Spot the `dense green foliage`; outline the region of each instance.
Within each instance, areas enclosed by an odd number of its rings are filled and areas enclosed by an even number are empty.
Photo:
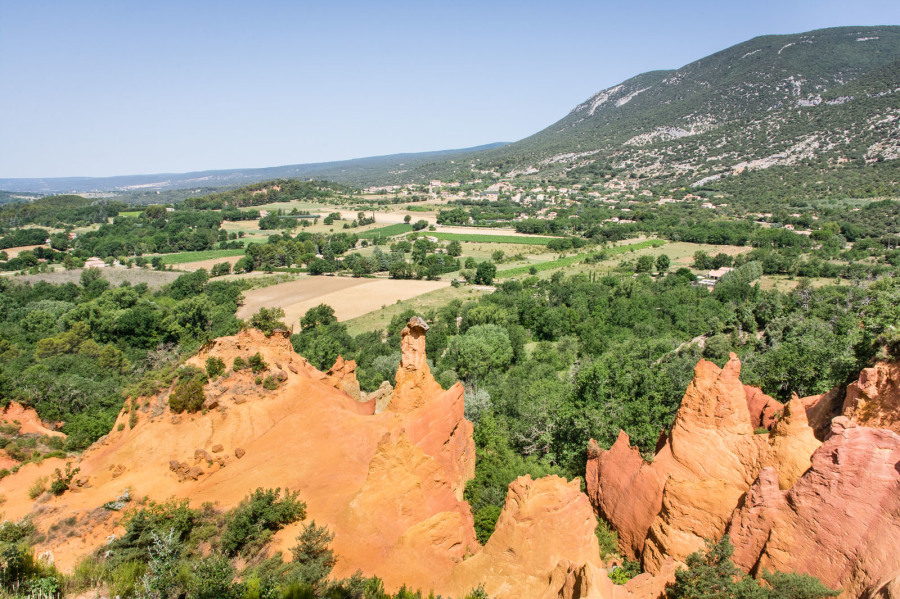
[[[722,598],[745,599],[824,599],[837,596],[841,593],[825,587],[818,579],[802,574],[778,572],[773,573],[765,572],[761,575],[765,584],[745,574],[732,563],[731,558],[734,549],[727,535],[717,543],[707,542],[707,549],[690,555],[686,560],[687,569],[679,569],[676,573],[676,583],[666,591],[666,599],[718,599]]]
[[[282,498],[280,489],[257,489],[232,512],[227,519],[220,541],[222,550],[227,556],[233,556],[241,552],[254,553],[271,538],[272,534],[287,525],[304,518],[306,514],[305,504],[297,499],[297,494],[286,491]]]
[[[286,202],[294,200],[304,200],[311,201],[332,199],[339,195],[349,194],[353,191],[345,186],[324,181],[308,181],[293,179],[277,179],[245,186],[237,189],[187,199],[183,202],[187,207],[204,210],[217,210],[230,207],[235,208],[263,205],[278,202]]]
[[[238,331],[238,321],[234,316],[241,291],[240,283],[209,282],[203,270],[183,276],[167,287],[153,293],[144,285],[111,288],[98,269],[83,271],[80,285],[20,284],[7,279],[0,280],[0,402],[16,401],[36,408],[40,417],[49,422],[64,422],[62,429],[68,435],[67,448],[80,450],[109,431],[123,403],[122,390],[140,381],[144,381],[137,391],[142,394],[152,391],[166,376],[171,376],[180,356],[189,355],[207,340]]]

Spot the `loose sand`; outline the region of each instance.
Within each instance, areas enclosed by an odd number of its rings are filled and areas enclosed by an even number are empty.
[[[427,281],[316,276],[249,291],[244,294],[244,304],[237,312],[238,318],[248,318],[262,307],[282,307],[285,311],[285,323],[297,329],[299,320],[307,310],[323,303],[332,306],[339,321],[354,318],[398,301],[412,298],[437,289],[448,287],[450,281]]]

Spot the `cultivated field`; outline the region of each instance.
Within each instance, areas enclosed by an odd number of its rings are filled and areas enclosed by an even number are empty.
[[[244,304],[237,312],[238,318],[248,318],[262,307],[282,307],[285,311],[285,323],[296,326],[299,320],[309,309],[323,303],[332,306],[339,321],[358,317],[396,302],[417,297],[429,292],[449,287],[449,281],[428,281],[331,277],[323,276],[311,277],[307,276],[294,281],[249,291],[244,294]]]
[[[31,245],[29,246],[22,246],[7,248],[0,251],[6,252],[9,258],[13,258],[18,257],[19,254],[24,251],[30,251],[35,249],[39,247],[47,247],[43,245]]]
[[[228,258],[239,258],[245,254],[245,249],[227,249],[223,250],[211,250],[165,254],[161,255],[164,264],[169,265],[184,265],[201,261],[212,261],[213,264]]]
[[[465,301],[475,299],[491,291],[491,288],[468,286],[454,288],[450,286],[428,292],[414,298],[389,304],[358,317],[347,320],[348,332],[354,336],[364,332],[384,330],[390,322],[392,318],[410,308],[421,314],[425,314],[430,310],[441,307],[453,300],[458,299]]]
[[[182,273],[138,268],[102,268],[101,271],[103,278],[109,281],[111,286],[116,287],[126,281],[133,285],[145,283],[152,289],[158,288],[175,280]],[[79,283],[83,268],[68,270],[58,270],[53,272],[10,277],[13,281],[35,283],[39,281],[44,281],[54,284]]]

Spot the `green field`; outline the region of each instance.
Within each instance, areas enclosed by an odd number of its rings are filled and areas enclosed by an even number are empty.
[[[428,235],[444,241],[476,242],[491,243],[521,244],[524,245],[541,245],[545,246],[554,238],[550,237],[531,237],[507,235],[460,234],[452,233],[432,233]]]
[[[412,231],[414,229],[411,225],[403,223],[398,223],[382,227],[368,230],[359,234],[360,238],[370,239],[379,236],[391,237]]]
[[[539,263],[508,269],[498,271],[497,276],[503,278],[515,277],[529,274],[532,267],[539,272],[570,266],[583,261],[590,253],[581,253],[545,262]],[[617,255],[648,248],[663,246],[667,241],[656,239],[652,239],[630,244],[617,246],[604,250],[608,258]]]
[[[128,217],[137,217],[142,214],[142,211],[126,211],[122,212],[117,213],[119,216]]]
[[[224,250],[213,250],[190,252],[185,252],[163,255],[162,258],[164,264],[180,264],[205,260],[225,258],[244,255],[245,250],[241,249],[226,249]]]

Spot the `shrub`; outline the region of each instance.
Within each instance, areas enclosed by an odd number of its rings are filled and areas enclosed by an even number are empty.
[[[185,366],[177,371],[177,382],[169,398],[169,405],[173,412],[180,413],[185,411],[196,412],[201,408],[205,398],[203,387],[208,380],[205,372],[192,366]]]
[[[262,385],[264,389],[269,390],[274,390],[278,388],[279,382],[275,377],[270,375],[266,377],[263,381]]]
[[[150,502],[140,509],[127,511],[120,523],[125,529],[125,534],[104,547],[104,553],[108,552],[110,568],[115,568],[130,561],[136,560],[146,563],[151,548],[161,536],[166,536],[171,532],[175,541],[182,543],[186,540],[199,520],[199,512],[189,507],[187,500],[178,501],[171,499],[163,503]]]
[[[251,316],[248,322],[250,326],[259,330],[269,336],[278,328],[286,329],[287,327],[280,319],[284,317],[285,313],[283,309],[279,307],[271,308],[261,307],[255,314]]]
[[[47,484],[48,480],[47,477],[38,477],[29,489],[28,494],[29,498],[33,500],[36,499],[47,490]]]
[[[254,374],[258,374],[268,369],[268,366],[259,352],[250,357],[248,363],[251,369]]]
[[[213,356],[209,356],[206,361],[206,370],[207,376],[211,379],[215,379],[225,373],[225,366],[224,361],[217,357]]]
[[[174,389],[169,398],[169,406],[175,413],[179,413],[187,411],[192,413],[200,410],[205,399],[202,382],[196,380],[192,380],[186,383],[179,383]]]
[[[838,595],[840,591],[833,591],[822,585],[818,579],[805,575],[782,573],[763,573],[763,577],[769,585],[763,586],[752,577],[746,576],[732,563],[731,558],[734,549],[727,534],[717,543],[707,540],[707,549],[692,554],[686,558],[687,569],[679,569],[676,573],[676,582],[666,592],[667,599],[711,599],[719,597],[753,597],[763,599],[822,599]]]
[[[80,470],[80,468],[74,468],[73,470],[71,463],[67,463],[65,467],[65,473],[61,472],[59,468],[55,469],[53,482],[51,482],[50,491],[55,495],[60,495],[70,488],[71,483],[75,476]]]
[[[257,549],[266,543],[271,535],[287,525],[306,517],[306,504],[298,500],[296,492],[285,491],[282,497],[280,488],[272,489],[258,488],[236,508],[229,514],[221,539],[221,548],[226,555],[233,556],[247,549]]]
[[[619,554],[618,537],[616,531],[612,529],[606,521],[598,518],[598,523],[595,529],[595,533],[598,539],[601,557],[605,559],[610,556]]]
[[[623,585],[633,578],[641,573],[640,563],[626,558],[621,566],[618,566],[613,569],[610,575],[610,580],[617,585]]]
[[[298,544],[291,549],[293,557],[293,569],[292,576],[297,578],[301,582],[316,588],[327,578],[336,563],[336,559],[330,545],[335,535],[325,526],[318,526],[313,520],[309,525],[305,525],[303,530],[297,538]]]
[[[236,372],[247,368],[247,364],[245,360],[240,356],[234,358],[232,366],[232,370]]]
[[[221,555],[211,555],[202,559],[191,568],[191,577],[188,584],[187,599],[238,599],[243,596],[243,584],[231,582],[235,575],[235,569],[227,558]]]

